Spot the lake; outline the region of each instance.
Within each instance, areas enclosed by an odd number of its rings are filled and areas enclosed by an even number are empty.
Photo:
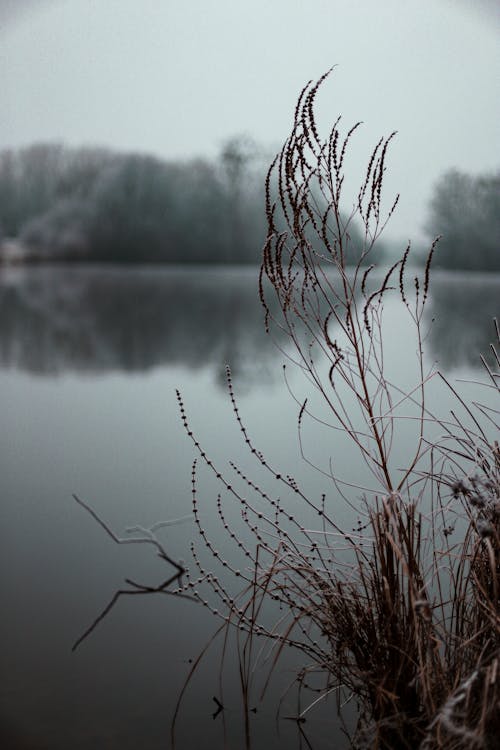
[[[128,268],[72,266],[1,269],[0,274],[0,470],[2,492],[0,661],[2,674],[0,732],[3,747],[43,750],[109,748],[153,750],[170,747],[170,724],[177,699],[194,660],[220,623],[205,607],[170,596],[125,596],[73,654],[72,646],[128,577],[151,585],[168,578],[170,571],[148,546],[114,544],[95,520],[72,500],[73,492],[86,501],[120,537],[130,528],[190,515],[193,446],[183,430],[174,390],[181,389],[192,428],[214,460],[227,471],[229,459],[250,472],[256,471],[233,416],[225,382],[225,364],[230,365],[241,414],[255,443],[275,465],[300,477],[314,493],[333,492],[325,477],[301,462],[296,426],[299,402],[308,394],[307,384],[289,363],[285,383],[282,365],[290,351],[288,342],[275,332],[274,341],[264,333],[255,268]],[[426,343],[426,363],[435,362],[450,379],[476,380],[482,376],[478,359],[493,338],[492,317],[500,313],[500,276],[436,272],[433,278],[428,323],[435,318]],[[177,748],[243,748],[239,677],[228,653],[224,682],[224,710],[216,718],[221,643],[215,643],[189,686],[178,717]],[[276,669],[276,683],[250,717],[254,746],[281,749],[300,746],[295,723],[285,719],[296,711],[293,693],[285,696],[279,722],[275,715],[282,691],[292,680],[293,657],[287,655]],[[407,384],[414,378],[415,344],[407,335],[397,302],[387,304],[388,366]],[[334,703],[319,708],[305,728],[313,748],[342,747]],[[160,532],[171,557],[190,563],[190,542],[199,540],[191,517]],[[348,476],[357,476],[356,459],[336,448],[328,437],[307,433],[312,459],[323,467],[332,455]],[[199,501],[211,533],[218,535],[215,501],[220,488],[209,473],[200,471]],[[352,513],[339,503],[338,519],[352,525]],[[396,449],[402,462],[410,449],[403,439]],[[241,523],[237,508],[231,510],[231,523]],[[435,405],[449,409],[436,394]]]

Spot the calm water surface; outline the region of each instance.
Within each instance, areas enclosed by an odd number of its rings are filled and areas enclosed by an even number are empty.
[[[242,414],[256,443],[278,467],[304,479],[312,494],[331,490],[319,474],[301,466],[296,431],[297,408],[282,378],[283,352],[264,334],[254,269],[129,269],[75,268],[2,269],[0,276],[0,471],[2,494],[1,557],[2,617],[0,621],[1,694],[0,735],[2,747],[38,749],[142,748],[149,750],[170,747],[170,724],[176,700],[194,659],[219,623],[207,610],[172,597],[124,597],[95,632],[74,654],[70,647],[128,577],[147,583],[163,581],[170,573],[148,548],[117,546],[71,498],[74,492],[89,502],[119,535],[136,523],[143,526],[189,514],[192,447],[181,428],[174,389],[181,388],[195,430],[213,459],[226,469],[230,458],[251,471],[252,464],[232,415],[224,383],[224,366],[230,363]],[[435,274],[429,316],[436,319],[426,344],[428,364],[435,360],[450,377],[478,379],[478,352],[486,351],[491,337],[491,317],[500,313],[500,276]],[[219,650],[213,648],[191,686],[179,717],[178,748],[243,748],[238,673],[227,668],[223,714],[213,720],[213,695],[219,695]],[[285,659],[277,674],[277,686],[251,716],[255,747],[278,748],[301,747],[291,722],[275,720],[277,696],[292,679],[291,663]],[[403,382],[412,382],[415,355],[398,306],[387,305],[388,364]],[[313,748],[342,747],[331,705],[307,725]],[[310,432],[312,457],[322,466],[332,454],[348,476],[357,477],[357,464],[325,435],[318,439]],[[173,557],[189,559],[189,542],[197,537],[191,521],[162,531],[162,538]],[[207,524],[218,534],[215,518],[216,485],[201,473],[200,502]],[[291,370],[288,382],[298,396],[308,395],[306,383]],[[292,697],[285,699],[283,715],[295,713]],[[402,441],[397,450],[402,461],[410,447]],[[349,525],[349,513],[339,505],[338,517]],[[237,509],[232,509],[234,524],[240,523]]]

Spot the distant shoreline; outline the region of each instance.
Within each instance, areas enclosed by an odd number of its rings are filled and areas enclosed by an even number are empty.
[[[6,259],[2,254],[2,246],[0,246],[0,273],[12,269],[42,269],[47,270],[54,269],[97,270],[108,269],[128,271],[139,270],[196,270],[200,271],[231,270],[239,270],[258,271],[260,267],[260,261],[251,262],[242,260],[238,262],[230,261],[226,262],[218,261],[189,261],[185,262],[160,260],[156,261],[150,260],[145,261],[127,259],[122,261],[87,259],[81,258],[63,259],[29,257],[15,260]],[[489,280],[496,277],[500,277],[500,271],[495,270],[453,268],[440,267],[436,265],[433,270],[433,275],[437,278],[451,275],[458,276],[472,276],[475,281],[482,279]],[[386,272],[390,261],[381,264],[374,272]],[[407,267],[417,269],[422,266],[415,263]],[[355,268],[353,265],[346,268]]]

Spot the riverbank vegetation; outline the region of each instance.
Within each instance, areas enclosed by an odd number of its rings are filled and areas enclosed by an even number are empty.
[[[197,454],[192,470],[192,512],[197,532],[190,563],[180,568],[157,543],[154,526],[141,541],[154,545],[172,567],[172,574],[160,587],[133,584],[123,594],[164,592],[194,599],[217,616],[227,652],[232,633],[236,638],[243,703],[246,746],[251,747],[251,714],[275,674],[285,648],[298,654],[294,719],[304,747],[314,747],[307,735],[317,707],[334,696],[340,717],[354,705],[357,721],[344,723],[348,746],[359,748],[446,750],[494,747],[500,731],[500,458],[498,412],[500,355],[494,344],[482,361],[485,375],[480,395],[469,401],[437,370],[427,368],[424,354],[431,267],[439,245],[435,239],[417,276],[410,269],[411,245],[383,276],[373,274],[378,262],[378,242],[399,199],[384,199],[384,178],[393,134],[376,144],[355,196],[344,199],[344,174],[359,123],[345,130],[339,117],[326,139],[321,138],[315,121],[315,101],[326,76],[304,88],[297,104],[291,133],[268,173],[265,190],[267,231],[258,286],[268,329],[289,340],[289,362],[306,376],[307,396],[296,397],[299,446],[306,466],[315,465],[329,490],[319,497],[309,493],[301,476],[282,471],[255,444],[239,408],[230,371],[226,376],[233,415],[255,469],[233,463],[223,469],[199,440],[180,391],[177,395],[182,422]],[[414,367],[388,370],[384,305],[399,303],[406,334],[416,342]],[[356,472],[347,476],[337,464],[336,450],[340,442],[351,449]],[[211,499],[200,487],[200,465],[215,476],[221,490]],[[445,413],[437,413],[429,396],[431,389],[442,389],[455,405]],[[331,459],[317,465],[306,437],[312,429],[316,445],[330,445]],[[350,226],[356,219],[363,228],[363,248],[351,247]],[[216,519],[226,541],[209,531]],[[357,522],[343,525],[346,507]],[[412,448],[402,457],[400,435]],[[203,653],[192,667],[188,680],[195,674]],[[92,632],[101,615],[82,637]],[[216,699],[223,712],[223,696]]]
[[[304,372],[312,393],[298,404],[298,430],[303,459],[311,460],[303,439],[306,423],[331,436],[332,456],[328,467],[317,467],[331,486],[331,495],[311,497],[298,477],[282,473],[254,444],[241,415],[228,371],[229,396],[243,439],[256,462],[255,476],[233,464],[229,475],[215,465],[195,435],[179,392],[181,418],[203,464],[218,477],[222,490],[213,505],[235,551],[235,560],[220,552],[205,529],[207,518],[198,497],[198,462],[193,463],[192,508],[200,539],[193,547],[194,565],[179,593],[192,595],[238,632],[249,680],[243,684],[248,692],[261,640],[275,644],[270,678],[286,645],[301,653],[304,665],[297,671],[297,725],[303,738],[310,709],[333,693],[341,716],[347,703],[356,704],[359,722],[348,732],[350,745],[359,748],[492,748],[500,730],[500,461],[497,409],[488,398],[499,394],[499,353],[492,347],[493,360],[482,359],[485,369],[484,401],[468,403],[438,371],[426,371],[423,349],[426,333],[424,318],[437,239],[431,244],[422,273],[413,277],[408,269],[410,245],[381,281],[370,282],[377,259],[377,242],[399,199],[384,202],[383,183],[392,135],[376,144],[347,221],[343,217],[343,174],[358,123],[342,135],[340,117],[325,141],[319,137],[314,114],[315,99],[324,78],[302,90],[290,135],[270,170],[266,184],[268,230],[260,276],[260,293],[270,331],[275,326],[292,342],[292,362]],[[385,363],[384,304],[396,294],[417,354],[412,383],[401,384]],[[349,223],[355,216],[364,224],[364,248],[353,271],[348,268]],[[346,440],[357,457],[358,475],[346,478],[336,464],[334,445]],[[428,395],[430,387],[443,387],[456,403],[448,415],[432,412]],[[403,465],[396,456],[399,434],[407,429],[413,432],[413,446]],[[342,502],[356,512],[356,527],[345,529],[339,521]],[[244,532],[230,527],[226,502],[240,508]],[[326,208],[318,211],[317,193],[323,195]],[[272,193],[273,175],[278,186],[276,199]]]

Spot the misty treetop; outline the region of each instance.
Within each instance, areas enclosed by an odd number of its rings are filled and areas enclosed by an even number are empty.
[[[442,235],[436,250],[434,264],[446,268],[500,271],[500,171],[489,174],[473,176],[454,169],[443,174],[436,184],[429,207],[429,213],[426,230],[430,237]]]

